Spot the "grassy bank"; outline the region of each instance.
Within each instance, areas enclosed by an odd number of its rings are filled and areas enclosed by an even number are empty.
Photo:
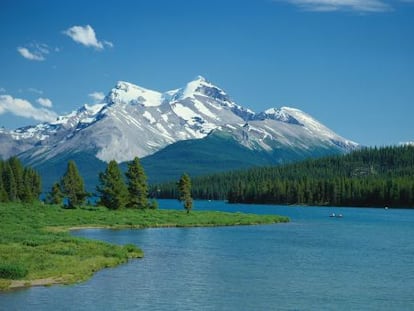
[[[101,227],[117,229],[124,228],[173,227],[218,226],[265,224],[287,222],[287,218],[274,215],[256,215],[236,213],[208,212],[192,212],[188,215],[183,211],[161,210],[130,210],[112,211],[102,208],[89,208],[70,210],[65,210],[59,207],[39,204],[29,205],[13,203],[9,204],[0,204],[0,289],[4,290],[9,288],[60,283],[68,284],[82,281],[88,278],[95,272],[106,267],[112,267],[125,262],[131,258],[143,258],[143,252],[134,245],[114,245],[103,242],[74,237],[68,232],[70,228]]]

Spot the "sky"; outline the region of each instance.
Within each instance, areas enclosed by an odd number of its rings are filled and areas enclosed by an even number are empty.
[[[414,0],[164,0],[106,1],[0,0],[0,126],[11,129],[53,120],[58,115],[67,114],[83,105],[96,103],[115,86],[117,81],[127,81],[149,89],[165,91],[182,87],[199,75],[225,90],[236,103],[257,112],[273,107],[287,106],[301,109],[344,137],[366,146],[392,145],[414,140]]]

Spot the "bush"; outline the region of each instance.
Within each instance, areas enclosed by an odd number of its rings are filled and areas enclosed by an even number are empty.
[[[9,279],[17,279],[25,277],[28,273],[28,269],[18,264],[0,264],[0,278]]]
[[[104,257],[114,257],[120,259],[127,259],[126,254],[122,248],[116,247],[108,247],[103,253]]]
[[[158,209],[158,202],[155,200],[151,200],[148,205],[149,209]]]
[[[132,252],[139,251],[139,249],[133,244],[128,244],[124,245],[125,249],[130,253]]]

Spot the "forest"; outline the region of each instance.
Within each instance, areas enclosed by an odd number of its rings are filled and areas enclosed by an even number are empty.
[[[29,203],[38,200],[41,190],[41,177],[35,170],[30,167],[24,167],[20,160],[16,157],[12,157],[7,160],[0,160],[0,202],[12,202],[17,201]]]
[[[192,196],[197,199],[226,200],[231,203],[279,204],[344,206],[401,207],[414,207],[414,146],[402,146],[363,148],[348,154],[308,160],[291,164],[268,167],[260,167],[192,178]],[[177,198],[175,182],[171,182],[153,186],[150,191],[159,198]]]

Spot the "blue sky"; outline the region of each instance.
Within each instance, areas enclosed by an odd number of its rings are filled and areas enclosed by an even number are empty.
[[[414,0],[211,0],[199,1],[177,0],[94,1],[0,0],[0,126],[15,128],[52,119],[57,115],[68,113],[86,103],[91,104],[113,87],[119,79],[151,89],[165,91],[183,86],[199,74],[225,90],[239,104],[258,112],[271,107],[291,106],[305,111],[341,135],[364,145],[385,145],[414,140]]]

